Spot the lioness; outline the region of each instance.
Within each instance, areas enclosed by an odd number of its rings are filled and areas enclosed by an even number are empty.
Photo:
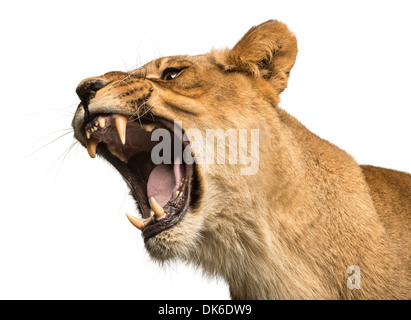
[[[231,299],[410,299],[409,271],[411,192],[411,174],[370,166],[360,166],[347,153],[312,133],[278,106],[280,93],[286,88],[289,75],[297,54],[297,39],[282,22],[269,21],[250,29],[231,50],[213,50],[205,55],[165,57],[155,60],[132,72],[113,72],[83,80],[76,89],[81,101],[73,120],[75,138],[86,147],[91,158],[100,155],[118,170],[129,186],[142,218],[127,215],[131,222],[142,231],[146,249],[154,260],[182,259],[202,268],[207,273],[220,276],[228,282]],[[200,156],[214,148],[215,135],[211,144],[201,145],[210,129],[220,130],[225,138],[237,137],[232,146],[210,156],[207,161],[198,161]],[[247,162],[228,162],[232,154],[231,148],[251,161],[258,161],[257,170],[245,171]],[[189,138],[187,134],[190,130],[201,133]],[[171,162],[154,160],[155,153],[162,160],[169,158]],[[258,144],[258,153],[250,152]],[[259,133],[253,139],[252,131]]]

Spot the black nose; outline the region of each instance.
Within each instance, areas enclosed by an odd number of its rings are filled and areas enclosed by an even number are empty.
[[[90,100],[93,99],[96,94],[96,92],[104,87],[109,83],[107,82],[97,78],[90,78],[82,81],[78,86],[76,90],[76,92],[80,99],[84,108],[87,109],[89,104]]]

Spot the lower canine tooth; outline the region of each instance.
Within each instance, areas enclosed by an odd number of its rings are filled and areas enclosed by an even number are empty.
[[[140,230],[143,230],[145,226],[143,225],[144,219],[139,219],[127,213],[126,215],[129,220],[134,226]]]
[[[155,221],[155,217],[153,216],[147,219],[139,219],[127,213],[126,214],[126,215],[129,220],[134,226],[140,230],[144,230],[145,227],[149,224]]]
[[[87,148],[88,154],[89,154],[91,158],[95,158],[96,154],[96,149],[99,142],[100,141],[94,138],[90,138],[92,139],[87,140]]]
[[[153,212],[154,210],[154,215],[158,221],[159,220],[161,219],[165,216],[165,212],[164,210],[158,203],[153,196],[149,199]]]

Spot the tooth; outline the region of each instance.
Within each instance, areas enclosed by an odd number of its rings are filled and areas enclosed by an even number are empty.
[[[142,127],[145,131],[151,133],[155,128],[155,127],[154,123],[151,123],[147,124],[143,124]]]
[[[108,144],[108,148],[111,153],[119,159],[125,163],[128,163],[128,160],[123,153],[123,150],[121,149],[116,149],[114,145],[112,144]]]
[[[154,129],[163,128],[165,127],[162,124],[154,122],[147,124],[143,124],[142,127],[145,131],[151,133]]]
[[[129,220],[134,226],[140,230],[142,230],[149,224],[155,221],[155,217],[153,216],[147,219],[139,219],[127,213],[126,214],[126,215]]]
[[[90,139],[91,135],[91,133],[89,129],[87,130],[86,131],[86,135],[87,139]]]
[[[108,148],[110,152],[114,155],[116,155],[116,150],[114,145],[112,144],[108,144]]]
[[[122,149],[118,149],[117,151],[116,149],[116,155],[119,159],[125,163],[128,163],[128,159],[125,156]]]
[[[150,201],[150,204],[154,212],[154,214],[157,220],[158,220],[162,219],[165,215],[165,211],[164,210],[157,202],[154,197],[151,197],[149,201]]]
[[[99,142],[100,141],[94,138],[92,138],[87,141],[87,148],[88,154],[89,154],[91,158],[95,158],[96,154],[96,149]]]
[[[140,230],[143,230],[145,226],[143,225],[144,219],[139,219],[127,213],[126,214],[126,215],[129,220],[134,226]]]
[[[143,221],[142,224],[143,228],[144,228],[149,224],[155,221],[155,216],[151,216],[151,217]]]
[[[106,124],[106,119],[104,118],[99,118],[98,123],[98,125],[101,127],[99,128],[104,128]]]
[[[180,192],[181,191],[176,191],[175,196],[175,197],[179,197],[178,196]]]
[[[127,123],[128,121],[126,117],[121,115],[115,118],[115,125],[121,141],[123,144],[124,146],[126,138],[126,133]]]

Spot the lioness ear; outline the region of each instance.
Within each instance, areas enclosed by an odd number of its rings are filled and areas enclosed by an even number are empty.
[[[296,37],[289,30],[285,24],[274,20],[270,20],[260,25],[251,28],[234,47],[234,48],[225,52],[225,66],[226,70],[239,70],[247,72],[253,76],[258,77],[262,77],[271,83],[280,94],[287,86],[289,73],[294,64],[297,53],[297,44]]]

